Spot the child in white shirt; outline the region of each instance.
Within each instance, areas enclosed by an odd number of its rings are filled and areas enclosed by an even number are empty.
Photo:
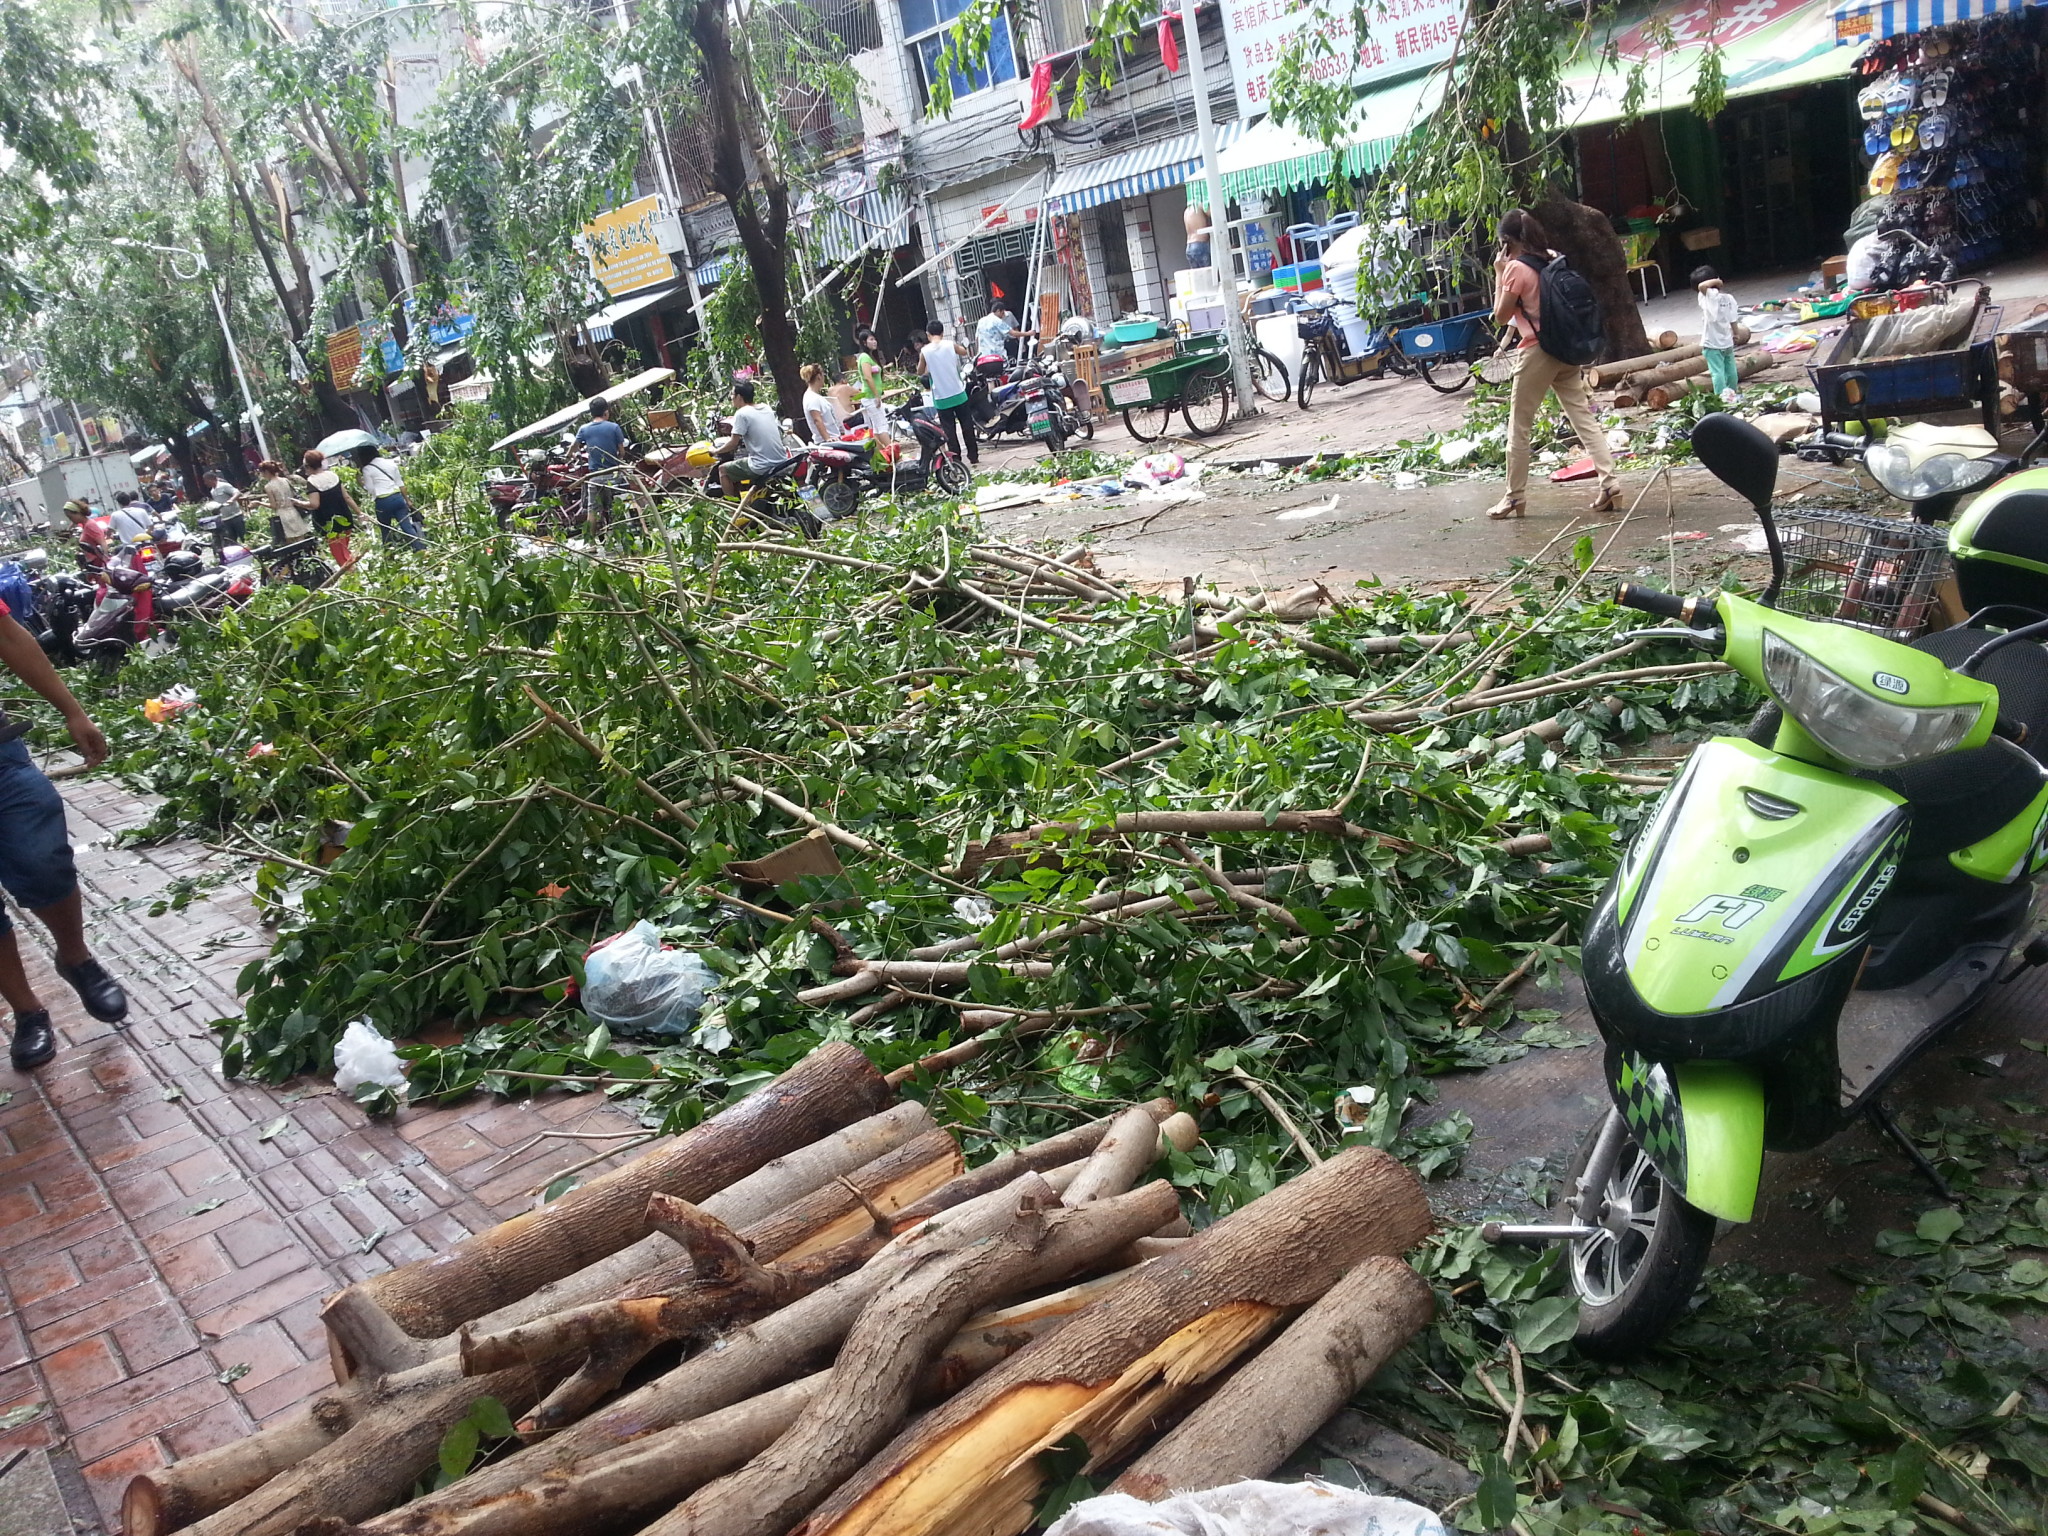
[[[1702,347],[1713,390],[1726,401],[1732,401],[1737,395],[1738,378],[1735,360],[1733,328],[1739,313],[1739,304],[1726,290],[1717,272],[1711,266],[1701,266],[1693,271],[1690,278],[1697,290],[1702,319]]]

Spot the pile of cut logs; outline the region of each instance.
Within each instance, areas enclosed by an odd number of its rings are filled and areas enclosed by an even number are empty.
[[[1654,410],[1665,409],[1691,389],[1707,387],[1708,366],[1699,341],[1678,345],[1675,333],[1664,332],[1657,352],[1588,367],[1582,375],[1589,390],[1615,387],[1614,407],[1642,406]],[[1739,353],[1735,361],[1738,379],[1747,378],[1769,367],[1774,359],[1761,352]],[[1751,334],[1746,326],[1737,323],[1733,332],[1738,347],[1747,344]]]
[[[123,1507],[130,1536],[582,1536],[643,1531],[652,1536],[862,1536],[1025,1532],[1050,1476],[1042,1454],[1081,1441],[1089,1468],[1121,1468],[1116,1488],[1148,1498],[1272,1473],[1432,1315],[1431,1290],[1400,1258],[1432,1224],[1419,1181],[1385,1152],[1351,1148],[1192,1236],[1170,1183],[1142,1181],[1168,1147],[1194,1145],[1196,1122],[1157,1100],[965,1169],[959,1145],[851,1046],[825,1044],[771,1083],[618,1169],[434,1257],[350,1286],[325,1305],[336,1387],[249,1437],[134,1480]],[[501,1404],[517,1433],[473,1470],[432,1487],[451,1428],[474,1423],[481,1397]]]

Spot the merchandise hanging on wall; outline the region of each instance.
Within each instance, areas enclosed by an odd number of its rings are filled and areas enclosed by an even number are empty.
[[[2038,245],[2043,227],[2037,112],[2042,93],[2041,22],[2032,11],[2012,12],[1874,41],[1866,46],[1855,64],[1870,197],[1885,199],[1878,228],[1909,231],[1962,271]]]

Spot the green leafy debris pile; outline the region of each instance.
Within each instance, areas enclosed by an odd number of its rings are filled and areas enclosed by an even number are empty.
[[[985,541],[951,504],[923,503],[804,548],[720,536],[726,514],[676,517],[641,555],[581,553],[497,535],[458,496],[428,557],[371,561],[321,592],[272,592],[165,662],[133,666],[119,684],[125,771],[166,799],[155,832],[187,828],[258,859],[283,927],[274,952],[245,971],[246,1016],[222,1024],[227,1068],[273,1078],[327,1067],[344,1024],[363,1016],[393,1038],[452,1023],[465,1037],[451,1048],[412,1047],[414,1096],[555,1082],[645,1096],[651,1115],[686,1120],[829,1034],[854,1038],[892,1069],[947,1050],[964,1070],[931,1075],[960,1122],[999,1137],[1057,1123],[1066,1103],[1171,1090],[1272,1128],[1235,1073],[1269,1081],[1318,1143],[1357,1133],[1388,1142],[1430,1073],[1484,1059],[1485,990],[1527,955],[1549,966],[1659,777],[1607,770],[1630,741],[1732,718],[1750,705],[1739,678],[1667,640],[1629,640],[1636,618],[1586,597],[1591,555],[1466,594],[1423,597],[1386,589],[1164,600],[1129,592],[1076,564]],[[644,918],[703,959],[719,981],[694,1029],[660,1041],[616,1042],[571,1000],[590,946]],[[1202,1165],[1224,1206],[1270,1182],[1290,1140],[1264,1132]],[[727,868],[786,850],[824,824],[825,861],[750,882]],[[200,706],[158,729],[131,708],[175,674],[199,689]],[[1378,1097],[1356,1126],[1335,1118],[1339,1093],[1367,1085]],[[1190,817],[1115,831],[1118,816]],[[843,988],[850,1007],[800,994]]]

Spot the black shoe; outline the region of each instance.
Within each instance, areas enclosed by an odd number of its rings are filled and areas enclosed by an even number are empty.
[[[10,1058],[17,1069],[28,1070],[49,1061],[56,1053],[56,1042],[47,1009],[17,1014]]]
[[[74,966],[58,965],[56,969],[61,977],[73,987],[88,1012],[102,1022],[117,1023],[124,1019],[128,1009],[128,1000],[122,987],[96,959],[89,958]]]

